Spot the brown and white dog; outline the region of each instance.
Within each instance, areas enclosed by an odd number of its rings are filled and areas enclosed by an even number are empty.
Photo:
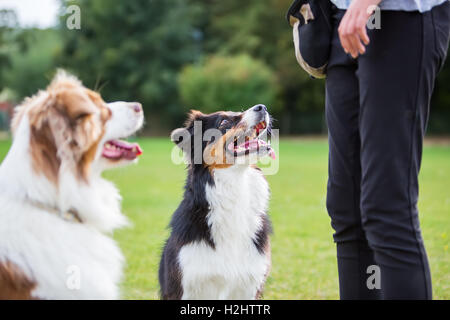
[[[141,128],[144,120],[142,106],[138,103],[119,102],[105,103],[99,94],[84,87],[79,80],[63,71],[59,71],[47,89],[26,100],[18,107],[12,123],[13,143],[0,168],[0,299],[114,299],[119,297],[118,285],[122,272],[123,257],[117,245],[107,234],[127,223],[120,209],[120,196],[114,185],[101,177],[101,172],[105,169],[133,162],[142,152],[138,145],[117,140],[131,135]]]

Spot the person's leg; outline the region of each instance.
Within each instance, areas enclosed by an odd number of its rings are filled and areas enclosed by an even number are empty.
[[[381,270],[381,291],[384,299],[431,299],[432,295],[430,271],[419,225],[417,204],[418,198],[418,176],[422,153],[422,143],[428,117],[429,103],[436,74],[442,57],[436,50],[445,41],[445,37],[436,33],[433,24],[432,13],[381,11],[381,29],[369,31],[370,42],[366,53],[358,59],[359,66],[357,73],[359,79],[361,112],[360,117],[361,157],[362,176],[361,185],[361,210],[363,226],[370,246],[374,251],[377,264]]]
[[[360,159],[360,141],[358,128],[359,108],[359,89],[358,80],[355,74],[357,66],[354,60],[345,54],[339,42],[336,29],[341,18],[345,11],[340,10],[335,17],[335,31],[330,59],[327,71],[326,88],[326,117],[329,134],[329,176],[327,190],[327,208],[335,232],[333,236],[337,246],[337,255],[340,295],[341,299],[376,299],[380,296],[378,290],[369,290],[366,285],[367,267],[374,264],[373,252],[368,246],[361,224],[360,205],[360,182],[361,176]]]

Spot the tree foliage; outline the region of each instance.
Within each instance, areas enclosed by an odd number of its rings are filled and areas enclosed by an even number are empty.
[[[138,100],[143,103],[151,126],[156,126],[161,122],[156,120],[161,117],[171,125],[173,117],[181,117],[177,88],[177,75],[182,66],[196,60],[199,51],[192,22],[196,13],[196,6],[190,6],[183,0],[150,1],[146,0],[123,1],[119,0],[79,0],[77,1],[64,1],[65,6],[76,4],[81,8],[81,30],[69,30],[64,27],[65,15],[62,16],[61,25],[64,41],[64,47],[59,60],[62,66],[66,67],[78,75],[88,86],[100,88],[102,93],[111,100]]]
[[[264,103],[270,105],[276,105],[277,91],[278,85],[270,68],[262,62],[254,59],[247,55],[229,56],[221,56],[215,55],[208,58],[202,63],[187,66],[180,74],[179,80],[180,92],[183,104],[190,108],[197,108],[206,112],[212,112],[220,110],[231,110],[240,111],[253,105],[259,103]]]
[[[4,72],[4,79],[10,89],[14,90],[19,98],[32,95],[39,89],[45,88],[52,77],[55,69],[54,59],[58,54],[61,49],[60,38],[55,30],[26,29],[21,31],[24,43],[26,49],[22,50],[16,50],[14,54],[10,56],[10,67]]]
[[[6,84],[4,77],[5,73],[11,66],[11,58],[15,51],[17,42],[17,17],[14,11],[6,9],[1,9],[0,12],[0,92],[3,90]]]
[[[269,108],[273,113],[283,134],[284,133],[323,132],[324,88],[324,82],[320,80],[312,80],[298,65],[295,59],[292,38],[292,30],[283,17],[292,0],[250,0],[244,1],[234,0],[220,1],[188,0],[193,4],[201,4],[202,11],[197,25],[204,35],[202,47],[207,54],[247,54],[266,63],[273,70],[274,78],[279,87],[279,98],[275,106],[267,104]]]
[[[148,128],[159,133],[166,132],[182,123],[187,108],[194,107],[207,111],[220,109],[243,108],[258,103],[265,103],[277,121],[276,125],[286,134],[311,133],[325,133],[324,116],[324,80],[311,80],[297,64],[294,54],[291,28],[283,17],[292,0],[135,0],[131,1],[109,0],[61,0],[60,26],[46,30],[19,28],[13,12],[0,10],[0,92],[5,88],[13,89],[18,97],[29,95],[44,87],[57,67],[66,68],[80,77],[87,86],[98,89],[107,100],[125,100],[142,102],[146,111]],[[447,63],[439,75],[431,104],[429,132],[450,134],[450,63]],[[81,13],[81,30],[69,30],[66,25],[66,8],[72,4],[79,6]]]

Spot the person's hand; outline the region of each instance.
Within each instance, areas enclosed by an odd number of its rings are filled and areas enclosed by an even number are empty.
[[[373,7],[377,5],[383,0],[353,0],[350,5],[340,23],[338,31],[341,44],[345,52],[350,54],[354,59],[360,54],[365,54],[365,45],[369,45],[369,38],[366,30],[366,26],[368,19],[373,12]]]

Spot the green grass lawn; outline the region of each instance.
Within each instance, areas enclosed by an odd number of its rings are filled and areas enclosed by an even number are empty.
[[[338,287],[335,246],[332,240],[332,230],[325,206],[325,197],[327,174],[327,144],[325,140],[298,140],[282,140],[280,144],[280,168],[278,174],[268,177],[272,192],[270,211],[275,233],[272,238],[272,270],[266,286],[264,299],[338,299]],[[123,211],[133,223],[132,227],[118,231],[115,235],[127,259],[126,275],[123,284],[123,299],[158,299],[158,282],[157,273],[161,249],[168,234],[167,225],[182,196],[185,173],[184,165],[173,165],[170,157],[172,146],[169,139],[149,138],[138,140],[145,151],[138,165],[107,172],[105,176],[116,183],[123,196]],[[450,146],[425,146],[423,165],[420,178],[421,182],[420,204],[422,228],[432,270],[434,299],[450,299],[450,256],[448,247],[450,234]],[[4,157],[9,147],[9,141],[0,142],[0,160]]]

